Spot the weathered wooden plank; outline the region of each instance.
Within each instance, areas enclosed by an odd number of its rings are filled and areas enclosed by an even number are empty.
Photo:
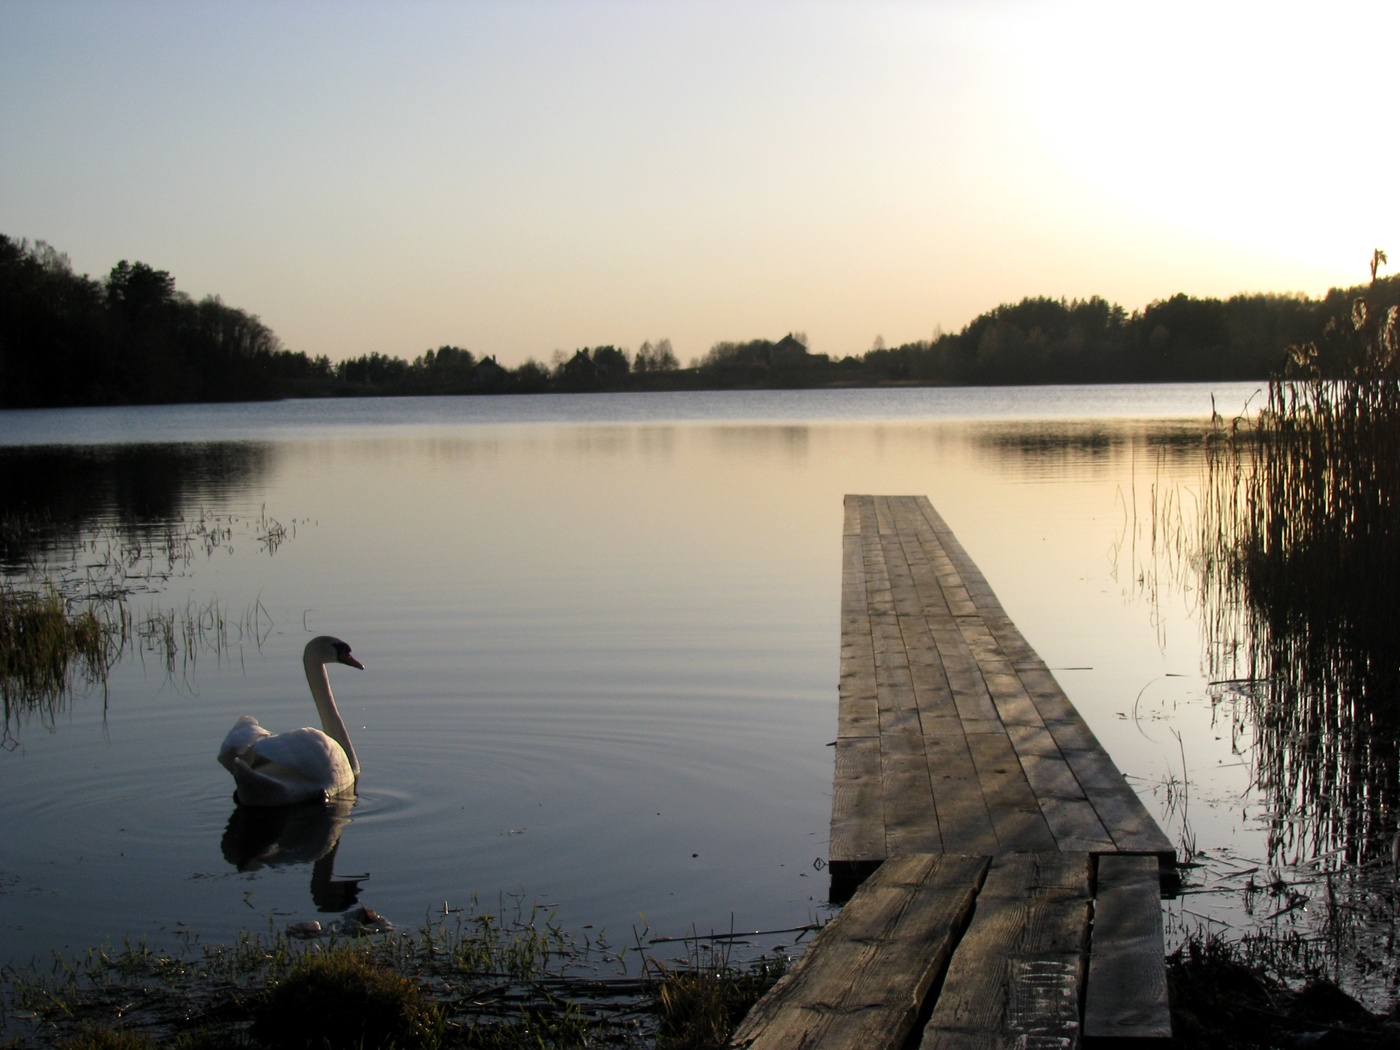
[[[878,737],[837,739],[829,849],[829,859],[835,863],[879,860],[885,858],[883,796],[880,771],[880,743]]]
[[[793,968],[754,1008],[735,1032],[730,1045],[751,1050],[790,1050],[819,1047],[835,1050],[891,1050],[902,1046],[916,1024],[921,1003],[946,967],[959,931],[965,925],[988,865],[986,858],[945,855],[922,855],[889,859],[829,924],[823,928]]]
[[[987,807],[996,833],[1000,852],[1028,852],[1055,851],[1058,847],[1056,838],[1045,818],[1036,795],[1007,737],[999,734],[981,734],[967,739]]]
[[[987,876],[984,895],[991,899],[1004,897],[1018,899],[1025,897],[1057,899],[1079,899],[1091,896],[1093,889],[1094,870],[1091,858],[1086,855],[1046,852],[1029,854],[1008,854],[998,858]]]
[[[859,535],[861,526],[861,496],[847,494],[843,500],[843,536]]]
[[[891,534],[895,532],[896,528],[891,507],[891,497],[875,497],[874,505],[877,527],[875,531],[881,534]]]
[[[937,821],[929,819],[928,813],[933,807],[932,800],[924,796],[922,809],[918,804],[917,787],[902,790],[900,769],[914,764],[915,760],[909,757],[891,759],[887,781],[888,787],[884,847],[887,854],[911,851],[941,853],[944,848]],[[903,775],[916,780],[921,774],[917,771],[906,771]]]
[[[963,736],[954,735],[936,739],[925,735],[928,747],[928,769],[934,795],[934,810],[938,817],[938,829],[945,849],[954,853],[992,854],[1001,849],[1001,843],[987,803],[967,741]]]
[[[1100,747],[1090,749],[1063,750],[1063,756],[1113,840],[1115,851],[1121,853],[1152,854],[1171,863],[1176,853],[1170,841],[1108,755]]]
[[[838,738],[849,737],[876,736],[879,730],[879,716],[877,695],[873,667],[868,671],[852,671],[842,675],[839,686]]]
[[[983,678],[992,701],[1002,721],[1009,726],[1022,725],[1044,728],[1044,721],[1034,702],[1022,686],[1020,678],[1013,672],[1000,673],[984,669]]]
[[[988,856],[999,851],[1000,842],[981,778],[972,757],[969,738],[958,731],[959,721],[952,719],[935,722],[934,734],[923,737],[933,796],[933,806],[945,851]]]
[[[921,733],[883,734],[881,741],[881,774],[885,816],[885,847],[888,855],[943,852],[932,790],[927,750]]]
[[[1053,758],[1062,756],[1062,750],[1051,728],[1043,723],[1038,725],[1032,724],[1007,724],[1007,736],[1018,755],[1034,755]]]
[[[1112,835],[1104,825],[1096,810],[1062,758],[1048,758],[1036,755],[1022,755],[1019,759],[1061,850],[1101,852],[1114,850]]]
[[[861,537],[861,556],[866,585],[867,605],[871,613],[888,613],[893,611],[893,600],[887,566],[885,562],[878,531],[865,531]]]
[[[975,659],[967,648],[964,640],[954,621],[930,621],[930,634],[939,653],[945,674],[960,716],[967,719],[982,719],[1001,720]]]
[[[1079,999],[1089,938],[1091,858],[1086,854],[1047,853],[1043,854],[1009,854],[994,858],[971,924],[955,952],[920,1045],[923,1050],[971,1046],[1076,1046],[1080,1032]]]
[[[1042,797],[1038,798],[1042,812],[1056,838],[1058,848],[1065,851],[1098,853],[1113,852],[1114,846],[1111,836],[1104,830],[1095,831],[1098,816],[1086,799],[1067,799]]]
[[[908,659],[915,700],[921,719],[926,725],[929,719],[956,716],[957,710],[950,685],[926,618],[922,616],[901,616],[899,622]]]
[[[1095,911],[1084,1010],[1084,1034],[1090,1040],[1171,1040],[1171,1024],[1163,946],[1163,928],[1160,908],[1159,863],[1153,856],[1116,856],[1098,857]]]

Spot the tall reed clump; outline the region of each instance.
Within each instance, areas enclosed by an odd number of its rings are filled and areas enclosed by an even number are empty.
[[[1364,296],[1352,302],[1349,316],[1332,319],[1320,343],[1291,348],[1287,368],[1269,384],[1268,401],[1250,429],[1214,445],[1205,514],[1207,589],[1213,591],[1214,639],[1237,640],[1244,650],[1217,651],[1218,667],[1233,660],[1254,683],[1261,780],[1292,818],[1278,825],[1275,847],[1313,850],[1345,848],[1352,861],[1390,841],[1400,783],[1396,770],[1400,739],[1400,648],[1393,637],[1400,609],[1400,307],[1379,308]],[[1372,291],[1385,254],[1377,250],[1372,261]],[[1231,632],[1230,609],[1241,619]]]

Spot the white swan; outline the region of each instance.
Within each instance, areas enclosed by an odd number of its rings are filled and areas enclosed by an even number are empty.
[[[334,661],[363,670],[363,664],[352,655],[348,644],[335,637],[321,636],[309,641],[303,653],[304,670],[325,731],[308,727],[277,734],[269,733],[252,716],[241,716],[223,742],[217,760],[234,775],[237,800],[240,804],[256,806],[278,806],[354,795],[360,768],[348,732],[335,704],[324,665]]]

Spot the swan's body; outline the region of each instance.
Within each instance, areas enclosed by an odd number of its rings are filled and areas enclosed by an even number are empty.
[[[302,656],[306,677],[324,728],[303,728],[273,735],[250,716],[241,717],[222,743],[217,760],[235,776],[237,801],[243,805],[276,806],[354,796],[359,770],[358,760],[331,692],[325,665],[333,661],[363,670],[363,666],[351,653],[348,643],[325,635],[309,641]]]

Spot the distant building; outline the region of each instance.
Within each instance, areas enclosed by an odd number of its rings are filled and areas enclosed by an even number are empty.
[[[497,363],[494,354],[481,359],[472,367],[470,385],[473,390],[496,390],[504,384],[508,376],[508,371]]]
[[[768,363],[773,367],[789,367],[802,364],[809,358],[807,347],[790,333],[782,339],[771,345],[768,355]]]

